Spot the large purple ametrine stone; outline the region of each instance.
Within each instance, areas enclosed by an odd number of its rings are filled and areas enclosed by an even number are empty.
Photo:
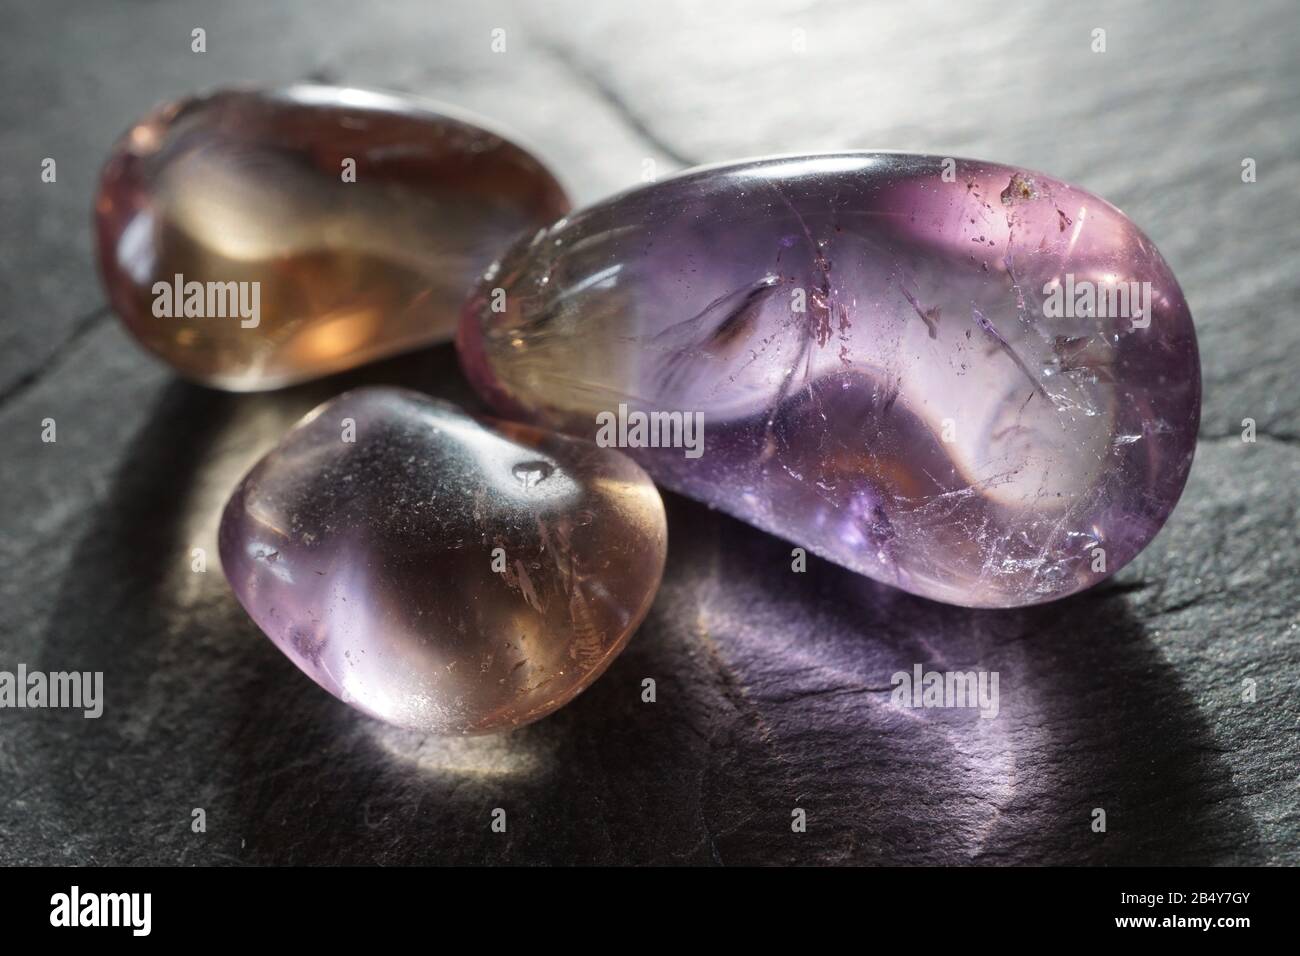
[[[941,601],[982,608],[1050,601],[1092,585],[1130,561],[1155,536],[1178,500],[1192,461],[1199,421],[1200,373],[1192,318],[1175,278],[1150,240],[1116,208],[1079,188],[1016,167],[927,156],[864,152],[755,160],[694,170],[589,207],[522,241],[489,270],[466,310],[458,339],[463,365],[481,393],[502,412],[590,438],[616,436],[658,481],[880,581]],[[686,425],[703,418],[703,443],[685,448]]]

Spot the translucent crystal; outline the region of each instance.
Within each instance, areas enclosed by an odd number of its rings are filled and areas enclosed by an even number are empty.
[[[1079,188],[1024,170],[988,163],[902,154],[848,153],[758,160],[695,170],[589,207],[520,242],[489,270],[467,308],[458,339],[463,366],[483,396],[506,414],[599,440],[604,421],[655,412],[703,416],[702,455],[677,447],[628,447],[656,480],[873,578],[937,600],[968,606],[1015,606],[1055,599],[1087,587],[1123,566],[1155,536],[1178,500],[1192,460],[1201,409],[1199,363],[1191,316],[1177,282],[1153,244],[1116,208]]]
[[[163,105],[136,124],[117,143],[104,168],[95,208],[100,269],[112,304],[132,335],[183,375],[209,385],[239,391],[272,388],[334,372],[451,336],[466,288],[517,233],[544,225],[568,209],[568,199],[552,175],[529,153],[472,120],[403,98],[351,89],[299,86],[277,91],[226,90]]]
[[[437,733],[482,733],[538,720],[569,701],[604,671],[645,616],[659,586],[666,553],[666,526],[661,498],[646,474],[626,455],[524,425],[474,419],[451,405],[403,389],[367,388],[346,393],[313,410],[242,480],[225,508],[219,532],[221,561],[235,594],[257,624],[294,663],[326,690],[368,714],[401,726]]]

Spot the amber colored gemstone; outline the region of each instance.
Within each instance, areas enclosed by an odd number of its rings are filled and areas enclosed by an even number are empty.
[[[212,386],[239,391],[273,388],[316,377],[451,337],[466,290],[515,235],[545,225],[570,207],[556,178],[530,153],[474,121],[436,106],[392,95],[343,88],[297,86],[277,91],[227,90],[164,104],[132,127],[116,144],[103,170],[95,211],[100,268],[112,304],[133,336],[184,376]]]

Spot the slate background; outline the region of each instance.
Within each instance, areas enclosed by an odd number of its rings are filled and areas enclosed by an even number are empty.
[[[708,4],[236,2],[2,2],[0,7],[0,480],[0,668],[104,670],[108,704],[98,722],[55,711],[0,711],[0,863],[111,863],[1298,863],[1297,722],[1300,431],[1297,118],[1300,114],[1300,16],[1293,2]],[[1178,274],[1198,324],[1205,382],[1203,431],[1187,493],[1166,529],[1137,562],[1100,590],[1036,610],[985,613],[945,607],[887,590],[820,561],[792,576],[788,545],[682,499],[669,498],[671,556],[660,599],[627,651],[590,691],[553,717],[509,736],[446,742],[393,732],[334,702],[258,635],[216,570],[190,572],[189,549],[215,550],[215,516],[240,473],[306,408],[352,383],[397,380],[471,403],[447,347],[285,393],[234,397],[183,384],[136,349],[106,310],[91,259],[89,214],[97,169],[115,135],[157,101],[217,84],[309,79],[418,92],[483,113],[530,139],[582,202],[638,182],[649,159],[659,170],[762,153],[870,146],[990,159],[1044,170],[1110,198],[1145,228]],[[991,722],[953,711],[901,712],[888,706],[889,674],[915,664],[1000,671],[1003,714]],[[508,809],[508,833],[489,832],[491,808]],[[58,183],[40,183],[42,157],[58,159]],[[639,702],[644,676],[658,679],[658,703]],[[489,52],[491,28],[506,28],[507,53]],[[207,29],[208,53],[189,51],[193,27]],[[40,442],[42,418],[58,420],[57,444]],[[790,833],[793,807],[808,811],[808,833]],[[1245,156],[1258,161],[1258,183],[1239,181]],[[1107,29],[1107,53],[1090,52],[1092,28]],[[191,808],[206,809],[207,833],[190,832]],[[1258,421],[1258,442],[1240,441],[1242,418]],[[1106,808],[1108,832],[1090,831],[1092,808]],[[1257,680],[1257,701],[1242,701],[1243,679]]]

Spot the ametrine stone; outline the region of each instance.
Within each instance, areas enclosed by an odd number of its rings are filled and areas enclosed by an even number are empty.
[[[295,664],[326,690],[364,712],[397,725],[434,733],[467,734],[507,729],[541,718],[571,700],[605,670],[647,613],[660,581],[666,553],[666,523],[660,495],[645,472],[624,454],[524,425],[472,418],[449,404],[404,389],[366,388],[345,393],[309,413],[243,478],[226,506],[218,534],[224,571],[238,599],[263,631]]]
[[[968,606],[1016,606],[1056,599],[1091,585],[1130,561],[1157,533],[1181,494],[1192,459],[1199,420],[1200,376],[1193,322],[1177,281],[1151,242],[1118,209],[1077,187],[1009,166],[914,155],[846,153],[750,161],[695,170],[592,206],[519,243],[490,269],[467,307],[458,338],[463,367],[496,410],[582,436],[620,440],[658,481],[876,579],[937,600]],[[703,416],[703,448],[685,449],[675,413]]]
[[[103,170],[95,209],[100,270],[112,304],[132,335],[183,375],[206,384],[239,391],[273,388],[334,372],[452,336],[465,289],[520,231],[533,232],[563,213],[570,204],[554,176],[530,153],[470,118],[405,98],[353,89],[299,85],[278,91],[228,90],[166,103],[135,124],[116,144]]]

